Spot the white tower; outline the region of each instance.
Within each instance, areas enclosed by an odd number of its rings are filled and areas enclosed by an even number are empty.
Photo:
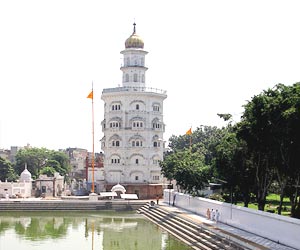
[[[147,88],[145,82],[145,74],[147,70],[145,66],[145,56],[148,52],[144,51],[144,42],[136,33],[136,28],[134,23],[133,34],[125,41],[125,50],[121,51],[125,60],[121,69],[123,73],[122,82],[122,87],[104,89],[101,98],[104,102],[104,119],[102,122],[102,129],[104,136],[101,141],[101,146],[105,155],[104,166],[106,186],[107,192],[114,185],[119,183],[125,187],[128,193],[137,193],[140,198],[152,198],[162,193],[162,184],[163,180],[160,172],[159,161],[163,159],[164,146],[163,135],[165,129],[165,125],[163,121],[163,101],[167,96],[165,91],[153,88]]]

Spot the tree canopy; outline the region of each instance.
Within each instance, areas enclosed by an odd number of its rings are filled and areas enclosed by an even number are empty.
[[[10,161],[4,159],[0,157],[0,181],[4,182],[5,181],[14,181],[18,178],[17,177],[15,173],[14,169]]]
[[[300,218],[300,201],[299,197],[300,177],[300,98],[300,82],[289,86],[279,84],[253,97],[245,104],[243,113],[239,122],[232,125],[231,114],[218,114],[218,116],[228,122],[226,127],[220,128],[200,125],[191,135],[172,136],[169,140],[170,149],[165,155],[164,160],[161,164],[163,174],[169,179],[173,178],[185,189],[190,193],[202,187],[212,180],[222,181],[224,187],[228,189],[237,196],[242,197],[246,207],[250,199],[250,195],[254,192],[259,210],[264,210],[267,195],[273,182],[278,183],[281,197],[281,203],[278,209],[280,214],[283,197],[289,196],[292,206],[292,216]],[[196,182],[202,183],[197,186]]]
[[[45,148],[25,148],[19,150],[16,155],[16,161],[15,170],[19,176],[24,169],[25,163],[27,164],[27,168],[31,173],[34,179],[38,177],[42,173],[48,172],[50,173],[54,171],[59,173],[64,176],[68,173],[70,169],[68,156],[64,153],[59,151],[49,150]],[[49,167],[53,169],[49,172]],[[47,169],[47,171],[42,169]]]

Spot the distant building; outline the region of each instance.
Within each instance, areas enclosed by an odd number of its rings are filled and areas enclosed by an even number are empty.
[[[15,146],[11,146],[9,159],[11,163],[15,163],[16,161],[16,156],[17,152],[21,149],[21,147]]]
[[[68,149],[64,150],[67,155],[69,158],[71,169],[70,173],[69,174],[71,178],[82,179],[86,179],[87,174],[86,171],[86,159],[88,155],[88,151],[86,149],[76,148],[66,148]]]
[[[4,149],[0,149],[0,156],[1,158],[7,160],[11,160],[9,159],[10,157],[10,150]]]
[[[145,65],[145,57],[148,52],[144,50],[144,42],[136,33],[136,28],[134,23],[133,34],[125,41],[125,50],[121,51],[124,59],[121,69],[123,74],[121,87],[103,89],[101,98],[104,102],[104,119],[102,122],[102,129],[104,136],[101,140],[101,146],[105,155],[104,165],[105,179],[105,190],[110,191],[111,187],[119,183],[125,187],[128,193],[136,193],[139,198],[152,198],[162,195],[163,183],[159,161],[163,160],[163,155],[165,144],[163,137],[165,129],[165,125],[163,121],[163,101],[167,98],[166,91],[154,88],[146,87],[146,79],[145,75],[148,68]]]
[[[86,159],[87,179],[86,177],[87,185],[87,189],[91,191],[92,184],[94,181],[94,192],[99,193],[105,189],[104,182],[104,170],[103,166],[104,156],[102,152],[98,153],[95,153],[94,160],[94,169],[93,167],[92,160],[93,162],[92,156],[92,155],[91,151]]]

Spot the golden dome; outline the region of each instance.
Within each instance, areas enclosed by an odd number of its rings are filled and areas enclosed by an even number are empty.
[[[143,49],[144,47],[144,43],[142,39],[136,34],[135,24],[136,25],[134,22],[133,26],[134,24],[134,29],[132,34],[125,42],[125,47],[126,49],[131,48],[139,48]]]

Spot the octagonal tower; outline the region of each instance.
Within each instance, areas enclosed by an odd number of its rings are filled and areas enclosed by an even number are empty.
[[[109,191],[114,184],[120,184],[125,187],[128,193],[137,193],[140,199],[147,198],[152,198],[162,194],[163,180],[160,169],[159,161],[163,159],[164,145],[163,135],[165,130],[165,125],[163,121],[163,101],[167,98],[166,91],[154,88],[146,87],[145,75],[147,70],[145,66],[145,56],[149,53],[144,50],[144,42],[136,33],[136,25],[135,22],[133,32],[125,42],[125,48],[121,53],[124,59],[121,68],[122,73],[122,87],[109,88],[103,89],[101,98],[104,102],[104,119],[102,122],[102,129],[104,136],[101,140],[101,147],[105,154],[104,167],[105,174],[106,190]]]

